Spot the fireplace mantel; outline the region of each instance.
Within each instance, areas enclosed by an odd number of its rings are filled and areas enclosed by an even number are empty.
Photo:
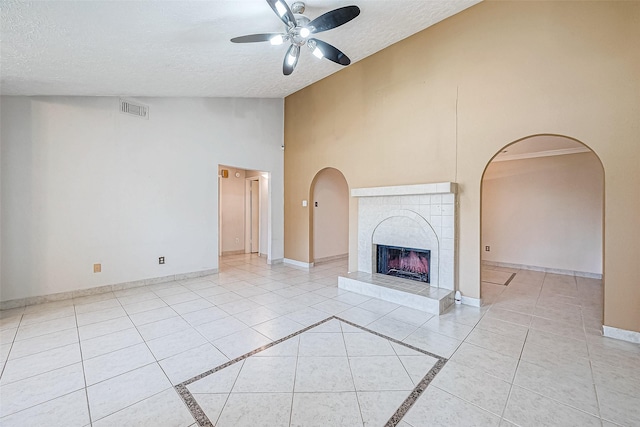
[[[457,194],[457,184],[453,182],[442,182],[440,183],[434,183],[394,186],[376,187],[356,188],[351,190],[351,197],[369,197],[392,196],[424,195],[433,194]]]

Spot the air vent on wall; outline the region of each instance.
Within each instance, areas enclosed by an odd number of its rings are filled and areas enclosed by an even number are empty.
[[[148,120],[149,116],[149,107],[145,105],[135,102],[129,101],[131,100],[120,99],[120,112],[122,113],[131,115],[146,119]]]

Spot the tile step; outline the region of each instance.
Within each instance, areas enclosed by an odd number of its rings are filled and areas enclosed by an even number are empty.
[[[437,315],[441,314],[454,303],[454,294],[452,290],[436,288],[416,281],[385,275],[360,272],[354,272],[338,278],[338,287],[345,290],[391,302]]]

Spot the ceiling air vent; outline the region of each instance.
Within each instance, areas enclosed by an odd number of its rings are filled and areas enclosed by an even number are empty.
[[[135,102],[129,101],[131,100],[120,99],[120,112],[122,113],[131,115],[143,118],[148,120],[149,116],[149,107],[145,105]]]

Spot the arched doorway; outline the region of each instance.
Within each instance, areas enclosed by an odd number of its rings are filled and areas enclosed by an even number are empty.
[[[310,192],[311,198],[310,209],[311,207],[310,224],[311,235],[310,240],[310,259],[315,263],[348,257],[349,196],[348,185],[343,175],[339,170],[332,168],[325,168],[317,173],[312,183]]]
[[[547,296],[559,303],[580,304],[579,287],[581,283],[600,287],[598,304],[592,303],[590,309],[598,313],[597,318],[602,321],[602,287],[603,265],[603,247],[604,169],[598,156],[586,145],[572,138],[556,135],[534,135],[508,144],[497,153],[486,166],[481,182],[481,296],[484,302],[497,302],[510,293],[519,292]],[[542,289],[545,280],[549,281],[547,288]],[[552,281],[559,283],[554,289],[551,285]],[[566,282],[566,291],[561,284]],[[511,287],[510,280],[517,286]]]

